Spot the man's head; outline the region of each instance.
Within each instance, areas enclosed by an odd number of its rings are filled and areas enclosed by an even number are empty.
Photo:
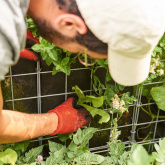
[[[44,6],[43,10],[50,8],[47,11],[47,17],[46,17],[42,14],[40,15],[33,10],[33,13],[29,12],[31,17],[33,18],[38,28],[40,35],[51,42],[60,47],[70,51],[73,52],[83,52],[87,49],[88,54],[94,57],[95,58],[106,58],[107,52],[108,47],[106,43],[104,43],[95,36],[86,25],[79,11],[76,3],[75,0],[50,0],[45,5],[44,0],[42,0],[41,5],[37,6],[42,8],[42,4]],[[50,18],[48,15],[51,13],[51,14]]]
[[[94,0],[31,0],[29,13],[36,23],[41,33],[44,37],[58,46],[72,52],[83,52],[87,49],[87,53],[91,56],[97,58],[104,58],[108,57],[108,63],[110,72],[113,79],[118,83],[127,86],[135,85],[140,83],[146,79],[149,73],[151,54],[154,48],[162,36],[165,30],[165,19],[164,0],[159,0],[159,4],[154,0],[105,0]]]

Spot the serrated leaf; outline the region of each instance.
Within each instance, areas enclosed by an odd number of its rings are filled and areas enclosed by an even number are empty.
[[[31,49],[36,52],[41,52],[42,48],[42,45],[40,44],[36,44],[32,46]]]
[[[46,63],[49,67],[51,65],[53,61],[52,60],[48,55],[46,59]]]
[[[48,156],[50,157],[46,159],[46,165],[55,165],[59,164],[62,165],[63,161],[64,162],[63,158],[64,160],[64,155],[68,152],[65,146],[64,145],[62,149],[61,147],[58,151],[55,151],[52,155]]]
[[[125,145],[124,143],[120,142],[118,143],[110,144],[110,155],[113,156],[120,156],[124,153]]]
[[[55,61],[58,61],[59,57],[58,56],[57,50],[55,48],[51,50],[55,59]]]
[[[90,153],[85,153],[81,155],[74,159],[75,162],[77,162],[77,164],[82,164],[89,165],[93,164],[91,165],[98,164],[99,164],[103,162],[104,161],[104,157],[100,155],[95,154],[88,152]]]
[[[87,127],[89,128],[83,129],[85,130],[78,129],[78,132],[77,130],[76,134],[73,135],[73,140],[76,145],[80,145],[81,143],[81,146],[85,146],[92,137],[93,135],[97,130],[97,128]]]
[[[47,50],[47,53],[52,60],[56,61],[56,59],[52,51],[53,50]]]
[[[35,162],[35,160],[40,153],[42,152],[43,148],[43,146],[39,146],[39,147],[34,148],[29,151],[30,152],[25,153],[25,158],[23,158],[23,161],[27,163],[31,163]]]
[[[29,146],[30,141],[23,141],[25,142],[15,143],[13,147],[13,148],[16,152],[17,151],[21,150],[21,152],[25,152],[26,151],[28,146]]]
[[[69,150],[72,151],[76,151],[77,149],[77,145],[72,141],[68,147]]]
[[[60,150],[60,149],[66,147],[58,143],[50,141],[48,141],[49,147],[49,149],[52,153],[57,151]]]
[[[100,165],[107,165],[114,164],[115,165],[116,162],[117,164],[117,158],[113,157],[105,157],[104,160]]]
[[[158,108],[165,111],[165,85],[162,86],[156,87],[155,87],[151,89],[151,94],[153,98],[158,106]]]
[[[74,152],[70,151],[68,153],[67,151],[67,156],[71,159],[75,156]]]
[[[66,69],[66,74],[69,76],[71,72],[70,66],[67,66]]]
[[[51,165],[56,164],[55,156],[54,155],[50,155],[46,160],[45,165]]]
[[[17,159],[17,154],[14,150],[10,149],[6,149],[4,152],[0,152],[0,162],[2,162],[4,164],[8,164],[15,165],[15,163]]]
[[[52,75],[55,75],[58,71],[55,66],[53,68]]]
[[[125,152],[121,155],[119,160],[118,161],[119,164],[123,164],[124,165],[125,162],[125,165],[127,164],[128,159],[130,155],[130,154],[129,150],[128,152]]]
[[[62,58],[61,65],[65,66],[69,63],[70,59],[70,57],[67,57],[63,59]]]

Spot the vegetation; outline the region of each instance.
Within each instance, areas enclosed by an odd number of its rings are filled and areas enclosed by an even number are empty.
[[[98,123],[100,124],[109,122],[111,126],[111,130],[109,146],[109,153],[105,156],[92,153],[88,147],[88,141],[92,138],[93,134],[97,133],[98,129],[91,127],[80,129],[75,134],[60,135],[59,138],[63,141],[70,139],[71,143],[66,146],[50,141],[49,144],[50,156],[44,160],[41,154],[44,146],[40,146],[25,153],[28,147],[29,141],[20,143],[0,146],[0,165],[6,164],[31,165],[41,164],[42,165],[72,165],[77,164],[88,165],[97,164],[106,165],[110,164],[119,165],[163,165],[165,161],[165,139],[159,141],[159,145],[157,144],[154,145],[156,151],[149,155],[142,145],[132,144],[126,150],[125,144],[118,139],[121,133],[117,128],[117,125],[123,115],[124,114],[129,112],[129,105],[136,103],[135,90],[135,86],[133,91],[127,91],[125,87],[115,83],[113,81],[108,70],[108,64],[107,60],[101,59],[88,68],[91,70],[91,79],[93,92],[92,95],[85,95],[78,86],[73,87],[73,91],[78,95],[78,105],[85,107],[89,111],[93,118],[99,115]],[[155,101],[159,109],[165,112],[165,85],[158,84],[153,82],[164,82],[164,76],[165,66],[163,60],[165,57],[165,35],[164,35],[155,49],[152,54],[151,64],[149,77],[138,87],[143,89],[142,96],[150,103]],[[33,45],[32,49],[37,52],[41,53],[42,59],[46,61],[47,65],[54,65],[52,73],[54,75],[60,71],[69,76],[71,71],[71,64],[75,63],[80,54],[72,56],[72,53],[61,49],[50,43],[39,36],[36,28],[31,18],[27,18],[29,30],[33,33],[33,35],[39,38],[40,44]],[[106,70],[106,74],[104,83],[102,83],[96,73],[100,66]],[[150,104],[146,109],[141,106],[141,110],[151,117],[151,122],[157,117],[152,111]],[[150,139],[150,135],[152,134],[152,124],[147,125],[149,126],[140,129],[150,128],[149,134],[142,140]],[[165,118],[165,116],[160,116],[157,118]],[[86,58],[88,56],[82,55]],[[114,118],[111,118],[112,114]]]

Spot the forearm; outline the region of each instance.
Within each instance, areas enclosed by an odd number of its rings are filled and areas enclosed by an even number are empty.
[[[0,84],[0,115],[3,107],[3,100],[1,88],[1,81]]]
[[[27,114],[19,112],[7,110],[2,110],[2,112],[0,115],[0,144],[17,142],[26,140],[42,136],[48,135],[52,133],[56,130],[58,123],[58,118],[56,114],[55,113],[37,114]]]

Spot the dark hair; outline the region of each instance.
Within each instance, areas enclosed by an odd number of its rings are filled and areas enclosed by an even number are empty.
[[[100,53],[107,54],[108,46],[106,43],[104,43],[95,36],[88,27],[86,28],[88,28],[87,33],[83,35],[79,34],[76,36],[76,40],[79,44],[83,45],[90,50],[95,52]],[[82,19],[84,20],[81,14],[75,1],[76,0],[56,0],[59,6],[59,9],[64,10],[69,13],[74,14],[78,16]]]

